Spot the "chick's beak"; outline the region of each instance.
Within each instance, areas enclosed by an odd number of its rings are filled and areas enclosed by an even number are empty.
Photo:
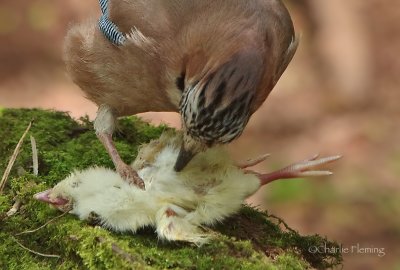
[[[196,154],[194,151],[185,149],[185,147],[183,143],[182,145],[176,161],[174,168],[175,171],[179,172],[183,170],[186,166],[192,159],[195,155]]]
[[[65,205],[69,203],[69,201],[63,198],[54,198],[56,199],[50,198],[50,195],[52,191],[52,189],[49,189],[42,192],[40,192],[34,195],[34,198],[37,200],[54,205],[55,206],[60,206]]]

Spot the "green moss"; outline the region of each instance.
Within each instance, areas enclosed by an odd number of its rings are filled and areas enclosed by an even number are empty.
[[[0,195],[0,213],[4,213],[10,209],[11,207],[11,199],[9,195]]]
[[[323,269],[341,264],[341,254],[317,253],[310,252],[310,247],[317,246],[337,247],[337,244],[319,236],[302,236],[288,227],[282,220],[246,206],[238,213],[215,227],[215,238],[208,244],[199,247],[179,242],[171,243],[159,241],[153,228],[144,228],[136,234],[119,234],[97,227],[90,226],[71,215],[64,215],[36,232],[21,235],[17,233],[39,227],[61,213],[31,198],[34,193],[47,189],[69,174],[75,168],[85,168],[92,165],[112,167],[112,163],[92,130],[92,125],[86,117],[77,122],[64,113],[38,110],[14,110],[4,109],[0,118],[0,173],[1,175],[19,139],[29,122],[34,119],[30,134],[36,138],[39,152],[39,176],[32,175],[31,147],[28,139],[24,144],[10,177],[4,194],[0,195],[0,269],[212,269],[302,269],[313,268]],[[123,158],[128,162],[134,159],[139,145],[157,137],[165,130],[165,126],[153,127],[134,117],[120,119],[116,136],[116,145]],[[15,197],[22,201],[22,206],[16,215],[7,218],[5,214],[11,207]],[[42,253],[59,255],[61,258],[49,258],[36,255],[20,247],[16,240],[25,246]],[[28,172],[20,177],[16,173],[18,167],[24,168]]]
[[[277,268],[280,269],[285,269],[298,270],[303,269],[307,267],[307,264],[301,261],[299,261],[295,255],[288,253],[286,254],[284,254],[277,256],[276,260]]]

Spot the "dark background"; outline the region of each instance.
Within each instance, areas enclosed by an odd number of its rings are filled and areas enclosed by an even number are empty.
[[[383,248],[387,255],[380,257],[376,254],[365,254],[355,251],[344,255],[344,269],[400,269],[400,176],[400,91],[400,58],[398,54],[400,47],[400,2],[395,0],[338,0],[332,1],[310,0],[296,1],[286,1],[293,18],[297,32],[302,34],[300,46],[293,61],[264,105],[252,118],[243,136],[229,147],[237,160],[243,160],[267,152],[272,154],[268,161],[256,167],[260,171],[267,171],[317,153],[325,155],[340,153],[345,157],[333,166],[335,175],[327,178],[276,182],[263,189],[252,198],[250,202],[284,218],[292,227],[304,234],[318,233],[342,243],[347,248],[354,246]],[[61,58],[62,41],[70,23],[80,21],[91,16],[98,16],[99,10],[97,1],[1,0],[0,5],[0,107],[40,107],[69,111],[76,117],[87,114],[93,119],[97,107],[82,97],[80,90],[67,78]],[[179,128],[179,115],[153,113],[142,116],[156,123],[165,122]]]

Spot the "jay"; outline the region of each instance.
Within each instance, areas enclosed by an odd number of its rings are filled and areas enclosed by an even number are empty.
[[[64,46],[64,58],[69,75],[91,101],[99,105],[94,125],[97,135],[109,154],[119,174],[127,181],[143,188],[145,184],[132,167],[123,162],[116,149],[112,139],[116,118],[150,111],[161,112],[171,111],[181,113],[183,139],[173,167],[176,172],[182,171],[195,155],[217,145],[228,143],[240,136],[251,116],[263,103],[285,70],[295,53],[298,43],[291,18],[281,0],[124,0],[100,0],[102,15],[99,21],[90,20],[72,27],[66,35]]]

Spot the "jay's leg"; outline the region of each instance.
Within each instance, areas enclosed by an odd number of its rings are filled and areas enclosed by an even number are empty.
[[[331,175],[333,173],[327,170],[321,169],[321,167],[325,165],[334,162],[342,157],[339,155],[326,157],[322,158],[317,158],[320,156],[316,155],[310,159],[309,159],[295,163],[283,168],[276,171],[270,173],[262,174],[249,170],[245,170],[246,173],[251,173],[256,175],[260,180],[261,186],[265,185],[273,181],[281,179],[289,179],[302,177]],[[255,159],[255,163],[248,162],[250,166],[243,166],[239,168],[246,168],[255,165],[262,161],[264,156],[260,157],[262,158]]]
[[[112,160],[118,173],[120,174],[122,178],[131,183],[143,189],[144,189],[144,182],[133,169],[133,168],[125,163],[121,158],[116,148],[112,139],[112,135],[115,129],[116,116],[115,118],[112,108],[105,104],[99,106],[94,124],[95,131],[97,136],[102,143],[106,149]]]

